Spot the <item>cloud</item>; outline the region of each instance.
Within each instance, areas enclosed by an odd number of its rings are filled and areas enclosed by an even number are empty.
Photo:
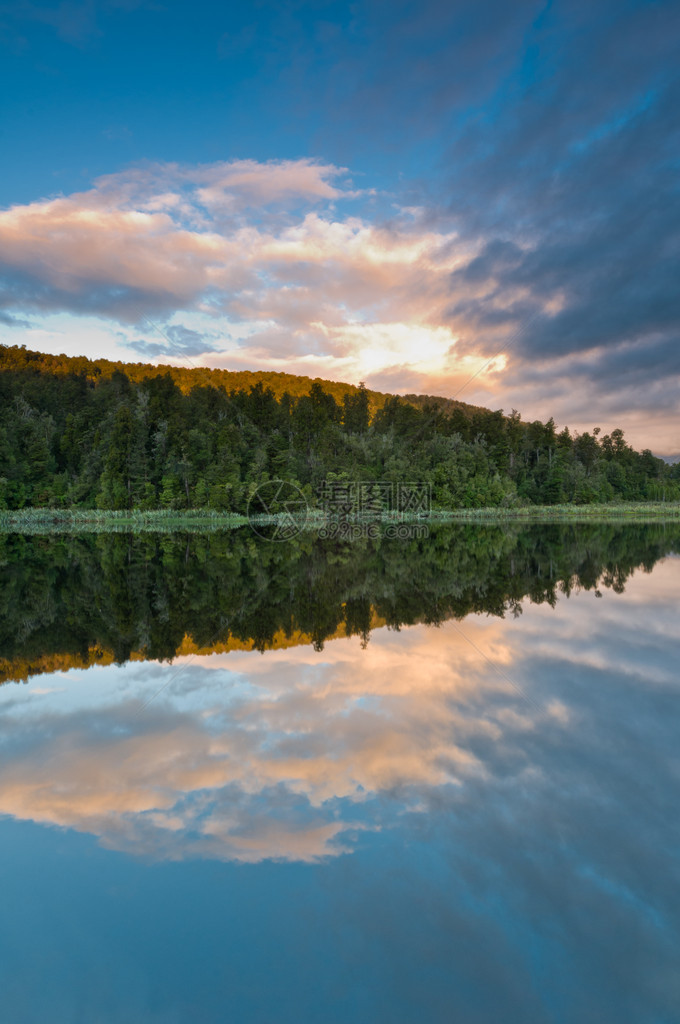
[[[395,157],[404,166],[417,145],[419,170],[430,161],[432,138],[449,138],[452,122],[471,105],[492,99],[500,80],[504,82],[513,71],[527,30],[542,7],[540,0],[520,0],[512,4],[491,0],[482,3],[400,0],[388,5],[376,0],[358,6],[329,10],[327,18],[301,19],[293,9],[268,4],[253,39],[246,30],[235,44],[257,44],[259,57],[267,55],[282,87],[294,95],[298,117],[320,120],[316,131],[325,152],[351,153],[355,161],[378,140],[382,159]],[[275,44],[284,37],[289,45],[284,51]]]
[[[99,670],[101,687],[87,687],[65,708],[62,694],[41,685],[33,703],[5,716],[4,736],[13,753],[0,773],[0,812],[98,834],[106,845],[173,860],[194,855],[249,861],[265,859],[313,860],[351,850],[349,834],[379,825],[367,819],[363,806],[379,792],[444,785],[481,769],[465,742],[485,732],[498,733],[494,712],[486,723],[452,706],[473,693],[480,680],[474,655],[456,635],[425,636],[420,628],[383,634],[383,642],[366,651],[350,640],[330,645],[322,656],[310,648],[282,650],[265,659],[245,652],[174,663],[179,684],[140,717],[137,703],[119,690],[121,668]],[[499,664],[511,659],[499,633],[499,623],[480,620],[474,629],[477,641],[491,647]],[[164,669],[152,663],[134,666],[136,694],[156,692]],[[419,671],[406,677],[395,671],[405,646]],[[503,706],[516,698],[496,681],[490,684]],[[370,701],[362,671],[370,667]],[[68,674],[69,683],[79,687],[80,675]]]
[[[513,347],[510,374],[523,375],[549,388],[558,368],[565,386],[578,393],[584,383],[596,405],[635,403],[656,409],[656,386],[665,380],[678,393],[677,340],[680,334],[680,302],[676,282],[680,240],[680,198],[675,171],[680,144],[676,115],[680,83],[671,50],[680,25],[678,9],[671,4],[622,6],[607,2],[597,6],[576,2],[545,10],[532,26],[516,58],[524,63],[511,88],[498,95],[492,115],[471,117],[456,129],[448,157],[452,169],[441,189],[440,223],[450,220],[462,235],[484,241],[478,256],[453,273],[449,322],[464,346],[478,347],[480,337],[502,344],[534,310],[542,314],[525,326]]]
[[[189,328],[181,324],[175,324],[167,325],[162,329],[150,321],[146,321],[155,336],[159,336],[161,340],[150,341],[143,339],[134,339],[128,342],[129,347],[149,358],[157,358],[161,356],[169,356],[179,359],[202,355],[219,350],[216,344],[207,338],[205,334]]]
[[[0,311],[0,324],[9,327],[27,328],[31,327],[30,321],[13,316],[1,310]]]
[[[331,180],[347,173],[347,169],[320,165],[310,160],[272,162],[265,164],[252,160],[241,160],[225,165],[222,172],[218,169],[210,176],[212,180],[197,191],[197,198],[208,208],[232,203],[236,196],[254,206],[303,198],[307,200],[326,200],[353,198],[360,193],[351,191],[345,192],[331,184]]]
[[[452,270],[464,260],[469,247],[455,245],[455,236],[423,228],[409,211],[377,225],[354,213],[338,215],[338,200],[357,201],[361,195],[349,186],[344,169],[302,160],[260,164],[250,160],[187,169],[173,165],[149,165],[99,179],[90,191],[10,208],[0,213],[1,296],[4,307],[115,318],[121,323],[144,325],[146,318],[166,320],[190,312],[227,327],[221,334],[246,336],[250,360],[319,360],[320,371],[361,377],[375,370],[413,368],[427,356],[422,368],[435,372],[450,361],[456,339],[443,321]],[[164,329],[165,339],[132,340],[132,347],[146,355],[205,355],[219,348],[192,327],[190,336],[176,324]]]
[[[232,215],[235,219],[246,211],[257,212],[258,218],[273,217],[271,207],[284,206],[287,211],[296,212],[300,203],[311,204],[354,199],[370,194],[370,190],[357,190],[352,187],[348,169],[306,158],[294,160],[273,160],[265,162],[245,159],[190,166],[176,164],[145,163],[121,172],[100,177],[95,184],[95,193],[104,202],[151,210],[165,209],[186,216],[199,226],[206,226],[205,212],[214,217]],[[232,225],[239,221],[226,219]]]
[[[14,207],[0,213],[0,265],[2,269],[2,302],[36,310],[68,310],[134,318],[144,312],[169,310],[190,302],[207,284],[211,268],[224,246],[221,240],[208,234],[200,235],[176,227],[166,213],[151,213],[102,205],[97,195],[87,194]]]

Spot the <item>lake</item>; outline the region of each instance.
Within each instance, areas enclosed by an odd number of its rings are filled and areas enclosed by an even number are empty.
[[[678,799],[680,788],[680,523],[441,526],[414,540],[368,537],[341,544],[303,534],[281,543],[259,538],[249,528],[208,534],[0,536],[0,868],[0,981],[4,1019],[13,1024],[223,1024],[415,1024],[459,1021],[465,1024],[670,1024],[680,1019],[680,885]]]

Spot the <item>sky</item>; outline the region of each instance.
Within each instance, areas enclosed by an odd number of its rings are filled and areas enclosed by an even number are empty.
[[[226,4],[116,0],[0,2],[0,343],[55,353],[228,368],[278,370],[358,383],[383,391],[440,394],[581,430],[623,428],[630,442],[663,455],[680,454],[680,192],[679,187],[680,5],[672,2],[488,0],[368,0],[355,4],[299,0]]]

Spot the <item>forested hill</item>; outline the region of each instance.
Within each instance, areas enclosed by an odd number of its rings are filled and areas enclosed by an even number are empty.
[[[358,385],[274,371],[234,371],[204,367],[175,366],[166,364],[132,363],[82,357],[57,356],[28,350],[22,346],[0,346],[0,371],[13,370],[67,376],[73,374],[84,377],[91,383],[97,383],[112,377],[115,372],[123,372],[132,383],[139,383],[148,378],[168,375],[185,395],[197,386],[224,388],[227,392],[250,389],[259,384],[271,390],[278,400],[285,394],[296,397],[308,394],[313,383],[317,383],[341,405],[345,396],[356,394]],[[451,399],[421,395],[408,395],[404,400],[419,407],[427,403],[445,404],[447,408],[457,408],[470,417],[480,408]],[[371,416],[386,403],[388,394],[366,389]]]
[[[421,482],[430,485],[433,505],[442,509],[516,504],[680,499],[680,465],[670,466],[647,451],[635,452],[619,430],[572,435],[567,428],[557,432],[553,421],[524,423],[514,411],[510,416],[454,402],[410,396],[409,400],[348,385],[286,375],[176,368],[51,356],[0,346],[0,508],[47,507],[102,508],[211,508],[244,513],[257,486],[271,479],[287,479],[301,488],[312,506],[318,502],[324,484]]]

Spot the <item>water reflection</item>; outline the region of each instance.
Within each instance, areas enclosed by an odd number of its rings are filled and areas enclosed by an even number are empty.
[[[39,537],[0,534],[0,680],[20,680],[58,669],[148,659],[167,659],[192,651],[278,648],[307,642],[320,649],[329,638],[357,634],[366,644],[375,626],[439,622],[480,611],[496,616],[520,613],[523,601],[552,604],[575,589],[621,593],[631,572],[650,569],[663,556],[680,550],[679,522],[650,524],[589,524],[553,526],[455,526],[432,528],[429,539],[409,542],[381,539],[331,545],[306,534],[286,544],[257,543],[249,530],[207,535]]]
[[[178,654],[170,664],[152,660],[139,638],[150,623],[117,596],[113,626],[90,607],[92,588],[80,597],[89,614],[79,621],[72,563],[56,566],[52,540],[30,553],[45,575],[21,585],[42,588],[44,601],[5,650],[8,664],[73,653],[74,636],[96,645],[135,637],[136,660],[37,673],[25,684],[0,687],[0,816],[5,842],[23,822],[38,823],[44,834],[88,836],[123,860],[103,861],[102,876],[127,893],[134,864],[144,864],[166,899],[181,901],[170,930],[186,930],[194,920],[207,936],[202,952],[215,971],[199,990],[179,944],[158,965],[138,950],[153,977],[163,977],[170,994],[151,1002],[122,949],[149,912],[159,916],[147,933],[151,945],[163,937],[168,915],[138,887],[128,926],[120,924],[109,955],[115,977],[127,984],[103,1014],[96,994],[52,1020],[226,1020],[265,1021],[586,1021],[648,1024],[673,1021],[680,993],[676,964],[680,930],[677,726],[680,568],[673,531],[646,531],[618,529],[600,549],[597,530],[560,539],[535,529],[511,534],[494,547],[471,542],[463,552],[439,542],[440,559],[373,552],[370,573],[342,552],[313,552],[287,561],[289,603],[252,595],[212,654]],[[215,612],[165,566],[152,578],[177,588],[166,602],[167,643],[206,649],[197,611]],[[266,972],[270,963],[286,965],[260,988],[233,947],[218,972],[217,958],[234,942]],[[348,628],[346,605],[366,600],[368,628]],[[107,897],[79,882],[103,917],[115,916]],[[215,923],[210,901],[229,892],[229,913]],[[49,624],[55,608],[72,611],[61,636]],[[247,650],[254,636],[276,640],[275,650]],[[205,571],[210,600],[219,602],[214,569]],[[205,875],[209,864],[253,874]],[[43,938],[54,958],[61,924]],[[56,980],[49,990],[58,1007],[64,985]],[[18,906],[6,919],[16,923],[27,910]],[[88,859],[69,853],[80,872]],[[331,575],[341,582],[327,595]]]
[[[605,743],[627,762],[651,742],[669,729],[672,718],[653,718],[664,703],[674,701],[676,614],[680,585],[675,558],[658,565],[653,577],[634,576],[625,595],[597,603],[594,591],[564,602],[558,615],[548,606],[528,608],[520,621],[476,616],[432,628],[421,625],[396,631],[377,629],[367,650],[354,638],[332,640],[321,653],[303,645],[261,654],[243,651],[177,658],[171,666],[139,662],[44,675],[27,688],[2,689],[0,812],[95,833],[108,846],[157,857],[205,856],[250,861],[272,858],[311,860],[352,850],[364,831],[393,826],[400,815],[425,812],[444,798],[463,802],[471,788],[498,783],[540,788],[556,785],[563,755],[569,753],[569,771],[602,756]],[[641,709],[653,696],[654,706],[644,715]]]

